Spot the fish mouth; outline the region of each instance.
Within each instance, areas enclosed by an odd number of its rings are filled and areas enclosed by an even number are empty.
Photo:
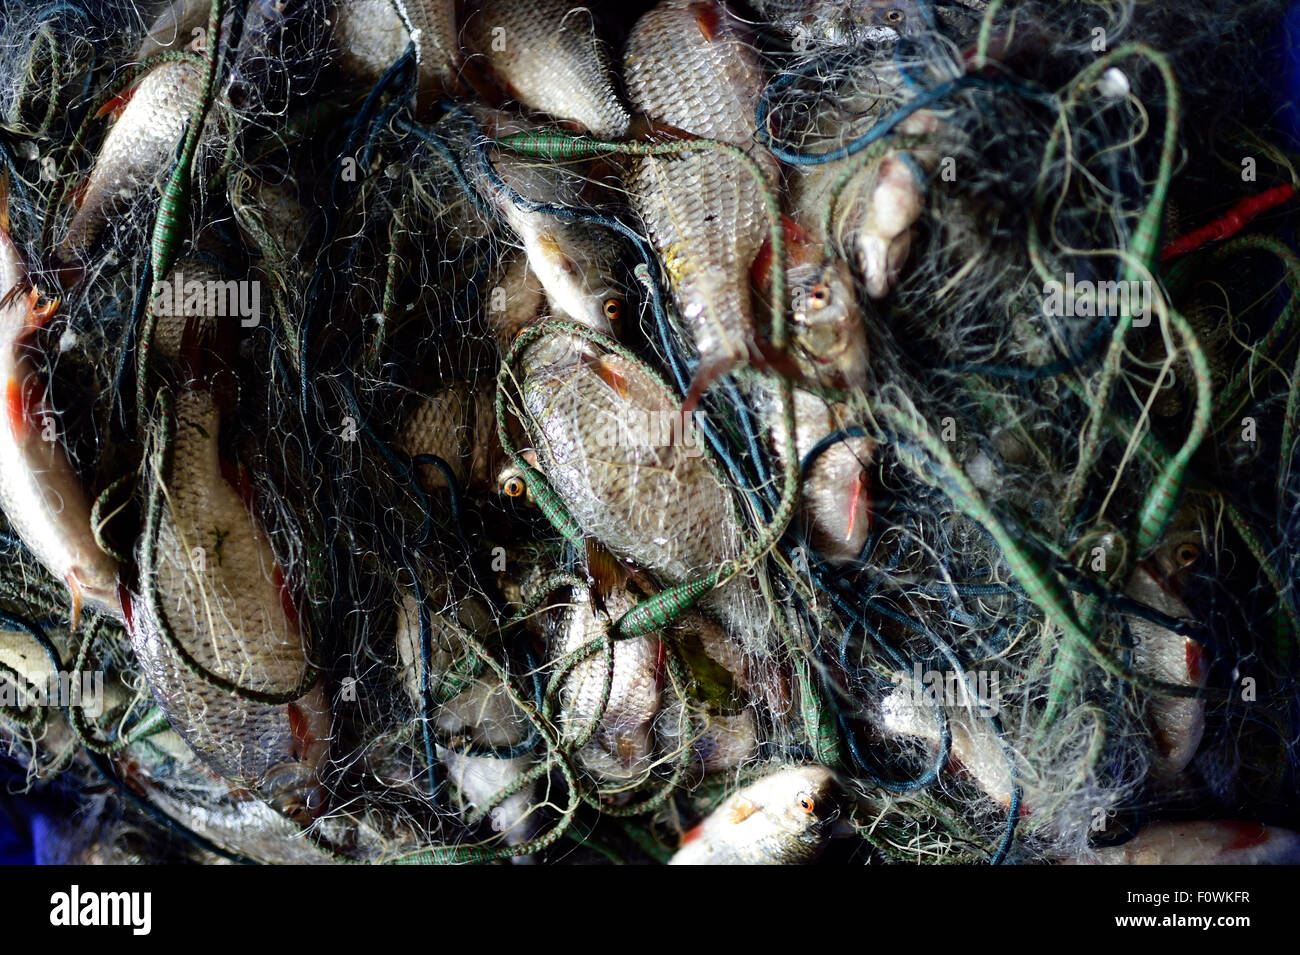
[[[273,767],[265,773],[258,788],[263,799],[276,811],[302,825],[307,825],[324,814],[328,803],[328,793],[317,774],[312,768],[301,762],[287,762]]]

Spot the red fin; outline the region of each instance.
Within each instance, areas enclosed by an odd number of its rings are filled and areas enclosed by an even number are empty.
[[[719,32],[721,24],[721,10],[715,2],[699,2],[692,4],[692,10],[701,33],[707,42],[714,42]]]
[[[739,359],[732,356],[720,360],[706,363],[702,361],[697,368],[690,383],[682,408],[683,429],[703,396],[717,379],[739,365]]]
[[[85,198],[88,189],[89,181],[88,177],[79,182],[73,189],[69,195],[69,200],[75,209],[80,210],[84,204]]]
[[[871,486],[870,477],[866,470],[861,470],[854,481],[855,486],[850,507],[848,527],[845,540],[852,540],[857,522],[862,500],[866,497],[865,518],[869,529],[871,525],[872,515],[870,492]]]
[[[781,217],[782,232],[784,237],[787,266],[806,263],[811,260],[810,255],[813,245],[811,237],[804,228],[784,213]],[[750,267],[751,277],[761,289],[768,285],[774,257],[769,233]]]
[[[1232,841],[1225,847],[1230,851],[1237,851],[1255,847],[1268,841],[1269,834],[1265,826],[1257,823],[1241,821],[1227,821],[1222,824],[1233,834]]]
[[[750,266],[750,273],[751,279],[756,286],[761,289],[766,287],[770,280],[773,257],[773,252],[770,235],[763,240],[763,244]]]
[[[133,634],[134,630],[132,595],[126,586],[118,583],[118,598],[128,634]]]
[[[39,401],[39,394],[34,391],[33,384],[40,385],[29,378],[24,382],[11,377],[5,385],[5,407],[8,423],[12,434],[19,437],[28,434],[36,425],[34,410]]]
[[[630,125],[626,138],[631,141],[651,143],[684,142],[697,140],[699,137],[678,127],[656,121],[643,114],[637,114]]]
[[[28,332],[34,331],[45,326],[53,315],[57,313],[60,305],[60,299],[56,297],[43,305],[38,305],[39,293],[33,288],[28,295],[26,326]]]
[[[290,702],[286,707],[293,743],[292,755],[301,760],[306,756],[313,741],[310,731],[309,721],[295,702]]]
[[[115,118],[119,117],[134,96],[138,86],[132,85],[105,102],[95,114],[96,120],[110,114]]]
[[[681,842],[683,846],[698,839],[702,834],[703,828],[703,824],[701,823],[686,831],[683,836]]]
[[[1206,655],[1204,647],[1197,641],[1189,638],[1185,640],[1185,658],[1187,669],[1192,680],[1199,684],[1202,680],[1206,672]]]
[[[607,385],[622,399],[626,400],[629,391],[626,379],[619,371],[606,361],[596,356],[584,355],[583,359],[585,364]]]
[[[10,215],[10,188],[9,177],[7,169],[0,169],[0,228],[5,234],[9,234],[11,228]]]

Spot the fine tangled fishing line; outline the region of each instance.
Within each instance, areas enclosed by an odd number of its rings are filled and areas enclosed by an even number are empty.
[[[44,856],[68,862],[407,863],[1013,863],[1300,860],[1296,797],[1300,541],[1300,256],[1295,247],[1296,156],[1257,74],[1286,8],[1279,0],[1154,3],[1135,0],[675,0],[577,8],[560,0],[54,0],[0,3],[0,352],[5,404],[0,455],[0,745],[8,793],[63,800],[69,821]],[[1259,828],[1249,846],[1223,836],[1224,818]]]

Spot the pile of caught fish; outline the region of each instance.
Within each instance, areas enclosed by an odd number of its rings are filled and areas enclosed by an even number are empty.
[[[1280,3],[960,0],[663,0],[601,10],[554,0],[180,0],[160,9],[63,1],[4,5],[0,21],[0,342],[0,504],[6,560],[0,574],[0,741],[31,787],[63,791],[81,807],[55,854],[67,861],[796,863],[1300,861],[1296,792],[1300,371],[1294,355],[1300,262],[1283,238],[1298,174],[1259,116],[1262,93],[1218,81],[1232,61],[1254,57],[1282,13]]]

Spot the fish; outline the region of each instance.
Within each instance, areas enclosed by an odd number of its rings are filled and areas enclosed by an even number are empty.
[[[974,705],[944,705],[941,699],[951,733],[950,768],[963,770],[984,794],[1004,808],[1010,807],[1015,781],[1000,740],[989,721],[980,717]],[[927,689],[909,680],[885,695],[872,718],[876,731],[886,739],[919,739],[936,746],[940,741],[941,726],[933,705],[926,699]],[[1032,794],[1026,793],[1022,800],[1022,815],[1032,812]]]
[[[866,44],[895,42],[902,37],[919,36],[927,30],[927,25],[919,4],[914,0],[755,0],[753,5],[763,18],[782,31],[804,39],[804,43],[822,47],[854,47]]]
[[[50,403],[34,336],[58,310],[58,299],[42,303],[10,231],[8,177],[0,172],[0,374],[4,387],[5,412],[0,430],[0,507],[14,532],[45,570],[68,586],[74,630],[84,602],[116,617],[119,572],[116,561],[99,547],[92,532],[90,499],[61,433],[57,411]]]
[[[467,19],[462,39],[471,65],[483,65],[510,98],[533,110],[573,124],[602,139],[622,139],[630,127],[632,116],[615,91],[608,54],[596,31],[591,9],[560,0],[485,0]]]
[[[679,403],[666,385],[644,366],[615,354],[580,346],[564,335],[545,337],[523,356],[521,423],[538,467],[586,537],[599,541],[612,555],[654,576],[664,586],[676,586],[709,573],[725,560],[737,560],[745,547],[741,519],[729,489],[702,452],[701,438],[692,420],[683,421]],[[705,596],[701,603],[748,652],[768,644],[768,615],[750,580],[742,575]]]
[[[1124,619],[1134,644],[1132,665],[1135,672],[1150,679],[1193,687],[1204,687],[1209,671],[1208,652],[1201,642],[1133,614],[1126,614]],[[1156,748],[1152,773],[1163,779],[1174,777],[1185,769],[1197,752],[1204,734],[1206,702],[1204,698],[1173,696],[1151,691],[1147,694],[1146,714]],[[1155,556],[1135,569],[1125,590],[1127,596],[1154,610],[1180,620],[1192,620],[1192,612],[1178,595],[1177,571],[1172,565],[1172,561],[1189,564],[1200,554],[1199,535],[1178,534],[1164,542]]]
[[[187,325],[191,328],[191,334],[203,335],[216,317],[227,312],[226,307],[218,308],[218,300],[226,286],[226,278],[207,260],[197,256],[182,256],[161,284],[169,293],[166,298],[158,297],[151,299],[148,307],[153,317],[154,325],[151,343],[151,358],[157,358],[174,367],[181,366]],[[178,303],[174,292],[178,278],[184,291]]]
[[[834,775],[830,769],[819,765],[800,765],[778,769],[728,797],[700,824],[686,833],[681,846],[670,861],[669,865],[785,865],[811,863],[820,854],[829,836],[828,824],[836,814]]]
[[[267,694],[285,695],[305,683],[311,668],[307,642],[289,582],[248,502],[231,480],[246,488],[247,477],[222,461],[219,446],[221,416],[215,397],[201,384],[176,393],[170,473],[162,474],[156,451],[146,467],[146,500],[160,494],[158,522],[137,546],[140,593],[123,590],[121,597],[132,647],[152,693],[170,723],[210,768],[236,785],[255,793],[294,821],[305,822],[320,815],[328,805],[322,777],[328,757],[331,729],[330,708],[320,681],[290,703],[269,704],[243,699],[189,672],[172,643],[178,643],[202,669],[240,687]],[[162,425],[156,412],[153,433]]]
[[[775,158],[757,143],[756,110],[765,79],[760,61],[739,20],[719,0],[665,0],[638,20],[628,38],[624,55],[626,92],[631,106],[652,121],[693,136],[724,142],[746,151],[766,179],[760,184],[743,159],[730,153],[690,151],[676,156],[645,157],[631,164],[624,179],[629,199],[665,267],[677,307],[700,357],[687,397],[688,413],[715,378],[747,362],[759,367],[782,366],[781,356],[757,340],[748,273],[771,229],[762,190],[776,188],[780,174]]]
[[[1070,860],[1066,864],[1135,865],[1300,865],[1300,833],[1254,822],[1224,820],[1153,824],[1143,829],[1131,840],[1120,846],[1095,849],[1086,855]]]
[[[495,795],[533,767],[536,759],[530,754],[503,757],[472,752],[470,746],[508,749],[522,743],[532,729],[501,683],[484,678],[467,678],[453,673],[456,662],[468,650],[460,636],[461,632],[483,636],[495,629],[490,612],[476,597],[456,598],[444,585],[432,590],[429,600],[431,632],[429,688],[433,702],[445,691],[455,694],[431,712],[432,722],[443,742],[435,745],[435,756],[447,770],[462,799],[462,808],[474,809],[487,804]],[[397,607],[396,632],[399,677],[417,713],[423,711],[422,680],[424,673],[420,644],[419,605],[412,594],[403,593]],[[487,814],[491,825],[509,846],[523,845],[536,833],[537,782],[533,782],[505,799]]]
[[[390,67],[414,44],[418,80],[417,109],[425,111],[442,95],[460,90],[458,73],[461,60],[455,0],[339,0],[331,19],[334,44],[339,52],[343,69],[369,86],[376,85]]]
[[[460,490],[481,493],[492,489],[505,460],[498,438],[494,405],[495,389],[478,387],[468,382],[454,382],[443,385],[426,398],[422,397],[412,408],[400,427],[395,443],[396,449],[410,456],[433,455],[443,460],[450,468]],[[446,476],[433,464],[421,463],[416,468],[422,485],[429,491],[447,488]]]
[[[113,107],[121,112],[104,138],[65,233],[54,251],[54,260],[64,271],[64,286],[75,284],[106,228],[112,223],[140,219],[140,209],[159,202],[178,147],[184,137],[190,117],[199,104],[202,81],[202,69],[189,59],[162,63],[145,74],[139,82],[119,96]]]
[[[832,249],[848,258],[870,299],[884,299],[901,278],[926,200],[926,177],[938,167],[941,158],[938,147],[924,141],[911,150],[892,149],[852,173],[841,185],[845,172],[842,162],[792,167],[790,190],[791,216],[807,230],[809,242],[816,248]],[[863,133],[880,118],[909,97],[900,73],[891,65],[880,65],[849,87],[821,99],[821,108],[811,111],[807,128],[801,131],[812,152],[823,152]],[[919,109],[896,126],[899,135],[934,139],[944,128],[935,113]],[[831,201],[835,203],[828,223],[825,212]]]
[[[841,438],[828,446],[809,463],[803,475],[800,504],[800,522],[811,544],[823,559],[837,565],[856,560],[866,544],[872,524],[871,466],[876,443],[864,435]],[[847,407],[796,387],[793,391],[795,418],[795,452],[801,464],[821,441],[859,424]],[[753,389],[757,411],[770,428],[770,438],[777,460],[784,460],[789,439],[782,421],[782,405],[778,392],[766,382],[757,382]]]
[[[654,750],[653,724],[662,704],[664,649],[660,634],[656,632],[618,641],[612,644],[612,664],[602,650],[572,668],[561,690],[560,722],[566,738],[574,739],[592,729],[592,722],[599,711],[607,674],[611,674],[607,704],[589,742],[578,753],[579,760],[588,769],[606,778],[631,779],[649,771]],[[602,596],[603,611],[598,608],[589,589],[575,587],[559,627],[553,657],[557,660],[600,637],[603,628],[631,610],[638,602],[621,586]]]
[[[151,24],[135,55],[135,63],[142,63],[160,53],[183,48],[195,40],[195,31],[205,29],[210,18],[211,0],[174,0],[159,13]]]
[[[598,211],[588,199],[596,185],[582,173],[583,166],[567,167],[550,166],[495,150],[482,154],[475,143],[466,140],[464,128],[456,134],[467,173],[480,196],[501,216],[523,246],[528,268],[544,288],[552,313],[607,335],[615,336],[627,309],[627,291],[618,276],[624,248],[610,233],[589,222],[565,220],[545,212],[523,209],[500,185],[533,202],[593,212]],[[498,131],[522,128],[505,118],[479,113],[480,124]],[[494,182],[484,164],[486,159],[502,183]]]

